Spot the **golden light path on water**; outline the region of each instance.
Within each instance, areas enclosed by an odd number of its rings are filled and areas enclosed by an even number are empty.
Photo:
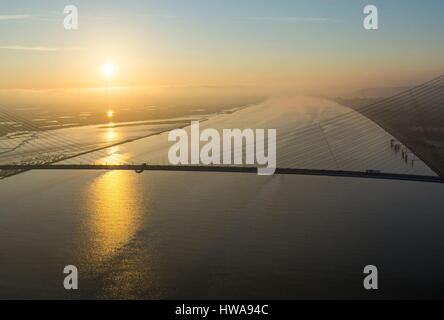
[[[120,171],[109,171],[95,179],[89,186],[87,190],[87,211],[90,215],[85,227],[88,229],[91,246],[91,255],[98,261],[103,261],[113,256],[117,251],[128,243],[134,235],[140,225],[141,213],[141,195],[137,194],[141,190],[136,185],[136,176]],[[115,164],[124,163],[127,158],[126,154],[120,154],[120,146],[115,146],[108,149],[105,156],[97,161],[98,163],[109,164]],[[119,138],[119,133],[111,127],[106,129],[103,139],[107,142],[112,142]]]
[[[126,163],[129,158],[129,154],[125,153],[122,153],[121,148],[119,145],[108,148],[106,151],[106,155],[94,162],[97,164],[103,164],[116,165]],[[114,143],[122,139],[121,135],[113,126],[115,125],[112,123],[110,123],[102,135],[101,140],[107,143]]]
[[[140,227],[142,219],[144,194],[137,175],[119,171],[111,171],[99,176],[90,183],[86,191],[87,199],[86,211],[88,216],[85,227],[88,232],[89,261],[98,264],[114,257],[120,249],[130,242]],[[262,127],[269,122],[277,127],[280,132],[293,132],[295,127],[302,127],[339,114],[349,112],[346,108],[329,102],[311,98],[288,99],[282,98],[276,102],[266,103],[239,111],[235,114],[220,115],[206,122],[202,126],[212,125],[216,128],[221,128],[228,123],[241,128],[247,118],[247,124]],[[91,154],[97,164],[112,164],[116,165],[130,162],[139,156],[143,159],[153,159],[154,163],[162,163],[162,159],[168,152],[168,142],[165,134],[131,143],[111,147],[103,151]],[[383,141],[373,152],[379,155],[387,160],[388,165],[405,170],[412,170],[393,155],[387,147],[391,137],[374,125],[378,141]],[[288,161],[300,160],[304,153],[297,151],[303,149],[304,142],[322,146],[323,140],[316,135],[311,141],[302,140],[302,146],[295,142],[289,143],[285,142],[279,150],[285,155],[288,150],[292,152]],[[112,143],[118,141],[122,138],[122,133],[112,122],[101,130],[100,138],[103,143]],[[328,152],[323,147],[322,151],[327,162],[321,164],[321,169],[333,164],[329,159]],[[330,140],[332,147],[342,146],[344,138],[340,142]],[[299,101],[299,109],[293,106]],[[333,131],[334,128],[328,128],[328,132]],[[278,160],[284,161],[286,157],[282,157]],[[365,169],[364,165],[365,157],[361,168]],[[276,112],[278,106],[281,112]],[[350,130],[350,136],[355,134]],[[365,138],[361,143],[365,145]]]
[[[112,124],[109,124],[110,127],[106,129],[106,130],[103,137],[106,142],[112,142],[116,141],[119,137],[119,135],[117,131],[112,127]]]
[[[96,178],[88,187],[86,192],[87,198],[86,209],[89,215],[85,225],[87,232],[91,258],[97,262],[103,262],[112,257],[133,238],[141,224],[141,200],[140,188],[135,187],[137,176],[120,171],[110,171]]]
[[[322,177],[281,176],[269,177],[235,174],[206,174],[146,172],[142,175],[133,172],[57,171],[31,171],[0,181],[0,251],[8,255],[0,265],[0,274],[8,275],[0,279],[0,297],[35,298],[73,298],[60,284],[62,266],[69,264],[77,266],[81,277],[79,298],[215,299],[294,298],[354,298],[363,295],[359,273],[364,262],[379,260],[399,272],[422,292],[431,281],[442,279],[442,240],[442,216],[436,210],[442,197],[442,187],[430,184]],[[218,115],[202,124],[202,128],[266,128],[272,126],[287,140],[278,141],[278,165],[298,167],[306,163],[324,168],[333,165],[322,134],[300,140],[297,129],[350,111],[332,103],[310,99],[288,99],[282,98],[231,113]],[[372,138],[349,126],[345,137],[335,138],[344,129],[340,126],[325,126],[331,147],[339,153],[338,162],[350,165],[353,170],[369,170],[367,156],[358,157],[363,152],[373,155],[380,170],[390,172],[429,174],[430,169],[420,162],[412,168],[390,149],[391,136],[369,121],[366,127]],[[151,163],[165,163],[170,144],[165,133],[88,154],[87,159],[94,162],[122,163],[142,160]],[[88,143],[104,144],[156,129],[163,132],[169,127],[159,126],[149,131],[146,127],[110,125],[91,128],[64,129],[66,133]],[[306,144],[319,146],[319,156],[315,159],[303,152]],[[405,284],[392,277],[390,283],[403,289]],[[68,163],[81,163],[85,158],[71,158]],[[351,284],[350,295],[344,288],[344,284]],[[403,261],[419,261],[406,267]],[[365,119],[356,116],[358,123],[367,123]],[[357,270],[355,280],[348,270]],[[432,287],[435,293],[439,291],[438,285]],[[372,140],[381,141],[376,146]],[[354,147],[359,140],[359,149]]]

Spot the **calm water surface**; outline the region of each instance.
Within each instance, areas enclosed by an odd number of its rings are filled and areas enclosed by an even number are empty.
[[[310,298],[375,297],[362,292],[362,267],[371,263],[380,267],[382,295],[386,297],[442,295],[444,260],[444,218],[437,208],[441,205],[444,188],[440,185],[418,183],[293,176],[260,177],[252,175],[192,173],[145,173],[140,175],[130,172],[30,172],[14,178],[14,185],[0,181],[0,200],[2,207],[0,218],[0,296],[22,298]],[[75,264],[80,270],[80,290],[74,294],[62,290],[63,266]]]
[[[441,208],[444,186],[436,184],[323,177],[276,176],[266,178],[253,175],[218,173],[112,172],[50,171],[44,172],[29,172],[0,181],[0,298],[163,298],[242,299],[265,298],[357,298],[444,297],[444,219]],[[243,109],[243,120],[260,128],[269,122],[283,131],[312,122],[321,117],[343,111],[333,108],[313,108],[311,99],[303,108],[292,109],[293,102],[280,103],[280,109],[264,105],[255,110]],[[107,161],[146,156],[149,160],[165,158],[165,137],[161,135],[117,147],[105,153]],[[379,266],[381,291],[369,294],[362,289],[363,267],[370,264]],[[62,286],[64,266],[73,264],[80,269],[80,291],[67,293]],[[388,150],[377,154],[388,169],[410,170]],[[237,114],[214,119],[212,124],[237,128]],[[284,144],[287,163],[293,160],[300,154],[289,144]],[[387,141],[377,148],[386,148],[391,136],[378,132]],[[365,164],[356,159],[356,169]],[[428,172],[423,163],[417,170]],[[288,119],[297,119],[290,125]]]

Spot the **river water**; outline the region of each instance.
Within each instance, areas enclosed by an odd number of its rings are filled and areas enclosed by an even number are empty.
[[[221,173],[183,173],[149,172],[138,174],[131,172],[34,171],[25,173],[0,181],[0,298],[56,298],[67,299],[90,298],[204,299],[303,298],[360,298],[443,297],[444,273],[444,220],[441,208],[444,186],[437,184],[324,177],[268,176]],[[279,132],[285,132],[346,111],[329,103],[303,98],[296,104],[285,99],[269,101],[257,107],[219,116],[202,124],[208,127],[277,127]],[[164,161],[166,146],[164,134],[119,146],[105,155],[96,153],[97,160],[142,158],[157,162]],[[432,174],[422,162],[413,169],[403,163],[388,147],[391,137],[377,130],[384,140],[378,146],[385,151],[374,153],[383,158],[381,169]],[[368,293],[362,289],[363,269],[365,265],[375,265],[379,269],[380,291]],[[79,290],[74,292],[63,289],[63,267],[74,264],[79,270]],[[297,165],[307,162],[287,144],[278,145],[278,154],[286,154],[285,163]],[[356,169],[366,165],[360,157],[350,162]],[[318,166],[332,164],[331,160],[323,157]],[[345,165],[349,160],[344,156],[337,161]],[[362,147],[368,152],[368,147],[377,148],[371,144]]]

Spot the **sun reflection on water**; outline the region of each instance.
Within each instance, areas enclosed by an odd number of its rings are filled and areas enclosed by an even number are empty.
[[[120,135],[116,129],[112,127],[110,127],[106,129],[104,136],[104,140],[107,142],[115,142],[118,138],[119,140]]]
[[[128,172],[116,171],[110,171],[96,179],[87,190],[89,218],[87,224],[87,229],[89,233],[90,251],[91,256],[100,261],[110,258],[117,253],[117,251],[128,243],[134,236],[141,224],[141,195],[138,193],[140,189],[137,185],[137,176]]]
[[[104,151],[106,154],[99,159],[95,161],[96,164],[117,165],[126,163],[126,160],[128,160],[128,154],[122,153],[119,145],[110,147]],[[102,137],[102,141],[104,141],[105,145],[114,144],[119,142],[121,138],[120,132],[116,128],[110,127],[103,132]]]

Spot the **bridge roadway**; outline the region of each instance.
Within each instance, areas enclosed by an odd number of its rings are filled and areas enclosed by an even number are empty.
[[[156,165],[139,164],[111,165],[75,164],[26,164],[24,165],[0,165],[0,170],[11,171],[48,170],[104,170],[108,171],[113,170],[134,171],[140,173],[147,171],[191,172],[239,173],[252,174],[257,174],[257,167],[214,166],[192,166]],[[311,169],[277,168],[274,174],[281,175],[298,175],[321,176],[359,178],[374,179],[412,181],[435,183],[444,183],[444,178],[431,176],[410,175],[385,173],[374,171],[361,172],[353,171],[323,170]]]

